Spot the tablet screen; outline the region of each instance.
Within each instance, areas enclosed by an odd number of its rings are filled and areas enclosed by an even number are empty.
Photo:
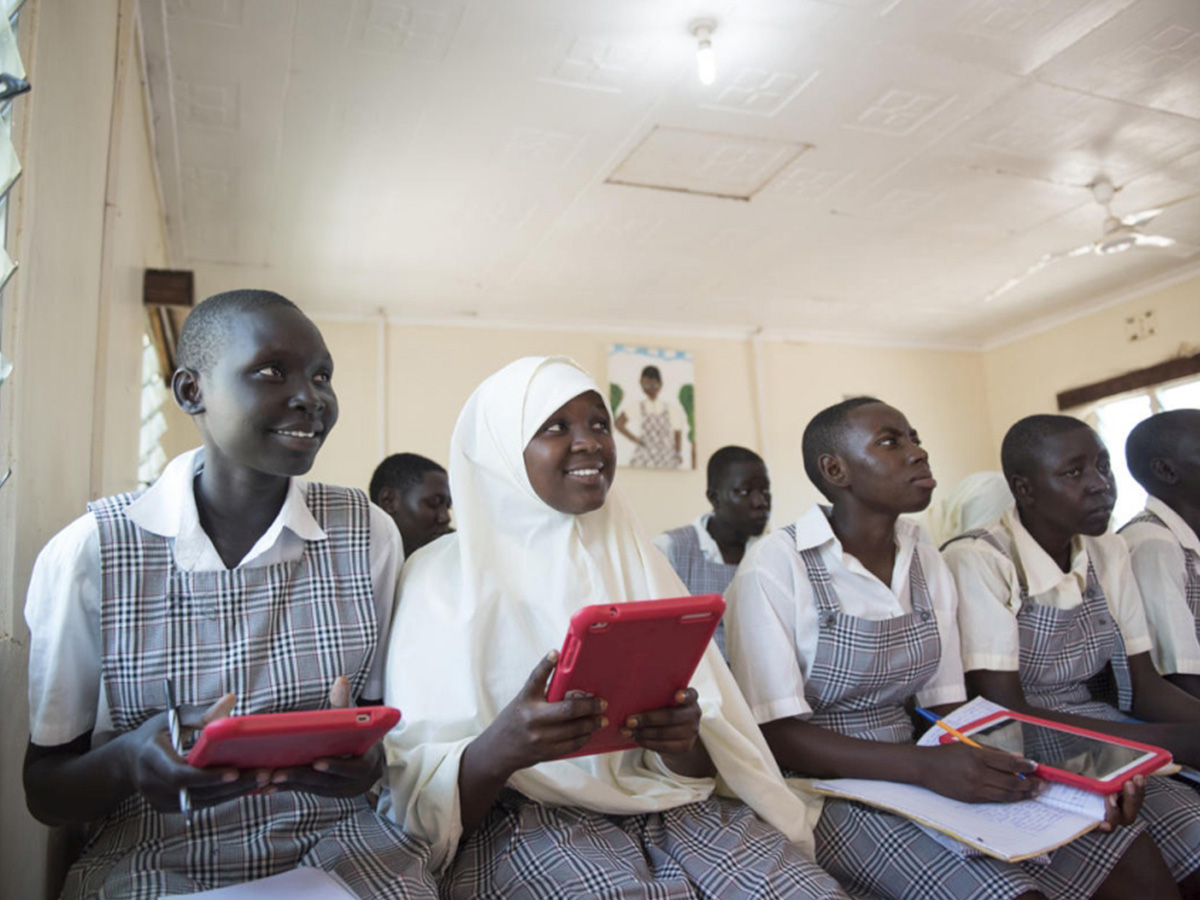
[[[1016,719],[1004,718],[969,734],[980,744],[1013,753],[1038,763],[1100,781],[1112,779],[1152,755],[1145,751]]]

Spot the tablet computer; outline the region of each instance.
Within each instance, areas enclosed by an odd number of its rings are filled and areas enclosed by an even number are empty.
[[[1118,791],[1126,781],[1138,774],[1149,774],[1171,762],[1171,755],[1166,749],[1009,711],[999,711],[959,729],[981,745],[1018,755],[1038,764],[1034,774],[1043,778],[1106,794]],[[956,739],[948,733],[940,739],[943,744]]]
[[[307,765],[320,758],[362,755],[400,720],[400,711],[390,706],[373,706],[235,716],[219,719],[207,724],[187,755],[187,761],[196,767],[231,766],[243,769],[256,768],[278,768]]]
[[[562,699],[571,691],[580,691],[607,700],[608,727],[593,734],[588,743],[571,757],[633,748],[636,743],[620,734],[620,728],[630,715],[675,705],[675,693],[687,687],[726,607],[721,595],[710,594],[677,598],[586,606],[573,616],[546,696],[552,703]]]

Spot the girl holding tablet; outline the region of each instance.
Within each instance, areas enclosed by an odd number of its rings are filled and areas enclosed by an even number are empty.
[[[605,720],[604,698],[576,697],[549,704],[544,692],[571,615],[585,605],[679,596],[687,592],[664,558],[641,533],[622,497],[610,490],[616,463],[610,414],[594,381],[572,361],[554,357],[519,359],[486,380],[468,400],[452,436],[449,468],[459,530],[422,550],[404,571],[387,670],[386,700],[404,710],[400,727],[386,738],[393,817],[432,846],[433,864],[444,872],[443,896],[771,897],[844,898],[836,882],[811,862],[811,835],[803,806],[788,791],[730,675],[711,643],[688,691],[679,691],[676,707],[644,713],[624,722],[638,749],[568,759]]]

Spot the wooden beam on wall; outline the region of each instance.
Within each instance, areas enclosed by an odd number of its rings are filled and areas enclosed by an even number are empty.
[[[1057,404],[1060,411],[1077,408],[1112,396],[1146,388],[1169,381],[1200,374],[1200,353],[1191,356],[1174,359],[1098,382],[1062,392],[1057,395]]]

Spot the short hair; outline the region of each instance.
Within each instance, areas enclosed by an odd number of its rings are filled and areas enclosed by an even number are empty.
[[[739,463],[756,463],[766,465],[758,454],[744,447],[733,445],[720,448],[711,455],[707,464],[707,489],[712,490],[716,489],[733,466]]]
[[[1091,429],[1083,420],[1066,415],[1036,414],[1021,419],[1009,428],[1003,439],[1001,449],[1001,465],[1006,480],[1010,482],[1015,475],[1027,475],[1036,462],[1042,446],[1047,439],[1081,429]]]
[[[653,378],[657,380],[661,383],[663,380],[659,369],[657,366],[649,365],[643,368],[640,378]]]
[[[369,495],[372,502],[378,503],[381,492],[387,486],[403,493],[420,483],[426,474],[431,471],[445,473],[445,468],[436,462],[425,457],[414,453],[399,453],[388,456],[376,468],[372,476],[369,487]]]
[[[296,304],[279,294],[262,289],[239,289],[210,296],[192,309],[185,319],[176,344],[176,366],[205,374],[210,371],[220,355],[235,319],[243,315],[271,308],[286,308],[301,312]]]
[[[805,471],[810,480],[827,499],[833,499],[827,491],[818,461],[822,454],[838,452],[841,448],[841,441],[845,431],[848,414],[857,408],[872,404],[880,404],[885,402],[873,396],[858,396],[848,398],[817,413],[809,422],[804,431],[802,439],[802,454]]]
[[[1125,449],[1126,461],[1131,474],[1148,493],[1153,494],[1160,483],[1151,470],[1151,463],[1156,458],[1178,458],[1186,440],[1190,437],[1194,440],[1200,432],[1200,409],[1182,409],[1158,413],[1138,423],[1131,431],[1126,441]]]

